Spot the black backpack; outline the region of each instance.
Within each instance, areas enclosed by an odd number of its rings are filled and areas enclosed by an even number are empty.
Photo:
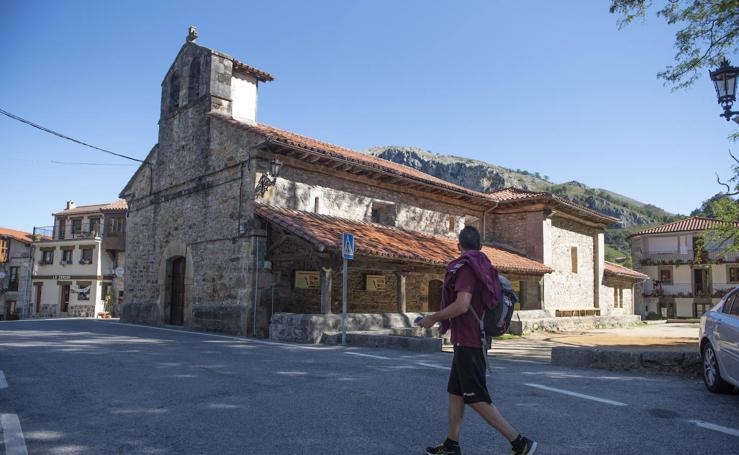
[[[501,287],[501,300],[495,304],[492,309],[485,309],[481,319],[470,305],[470,310],[478,321],[480,325],[481,337],[487,345],[488,338],[501,336],[506,333],[509,329],[515,306],[518,301],[518,298],[512,286],[512,283],[505,277],[499,274],[498,277]]]

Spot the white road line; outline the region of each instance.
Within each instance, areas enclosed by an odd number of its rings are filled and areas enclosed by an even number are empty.
[[[2,426],[5,450],[5,455],[26,455],[28,454],[25,442],[18,417],[16,414],[0,414],[0,425]]]
[[[732,428],[722,426],[708,422],[703,421],[699,420],[689,420],[688,422],[693,424],[699,427],[719,432],[737,437],[739,437],[739,430]]]
[[[427,367],[439,369],[448,370],[450,369],[450,367],[434,364],[423,362],[417,362],[418,365]]]
[[[390,359],[392,358],[383,356],[367,354],[355,352],[345,352],[345,354],[359,356],[372,358],[386,360],[392,360]]]
[[[566,390],[554,388],[538,384],[528,383],[524,383],[524,385],[531,387],[549,391],[571,396],[617,406],[628,406],[624,403],[610,400],[596,397]]]
[[[512,362],[523,363],[536,364],[545,365],[549,365],[549,363],[542,361],[527,360],[521,359],[509,359],[505,358],[493,357],[493,360],[496,361],[500,360],[501,361]]]
[[[7,382],[4,374],[2,370],[0,370],[0,389],[4,389],[8,387],[8,383]]]

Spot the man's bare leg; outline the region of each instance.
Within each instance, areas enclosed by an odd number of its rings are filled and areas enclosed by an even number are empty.
[[[454,394],[449,394],[448,413],[448,438],[454,441],[460,441],[460,431],[464,413],[465,404],[462,397]]]
[[[478,402],[470,405],[486,422],[497,430],[510,442],[514,441],[518,437],[520,433],[511,426],[505,419],[494,405],[483,402]],[[451,401],[450,403],[450,414],[451,412]]]

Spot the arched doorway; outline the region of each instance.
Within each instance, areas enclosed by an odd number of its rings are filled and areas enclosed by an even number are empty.
[[[169,323],[175,325],[184,325],[185,282],[185,276],[186,264],[185,257],[179,256],[169,259],[168,289],[167,302],[169,306]]]
[[[441,309],[442,292],[443,282],[440,280],[430,280],[428,287],[428,311],[433,312],[440,311]]]

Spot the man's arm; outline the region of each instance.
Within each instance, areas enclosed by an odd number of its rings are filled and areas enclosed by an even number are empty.
[[[452,304],[440,311],[427,316],[418,323],[425,328],[429,328],[437,323],[463,314],[468,311],[471,303],[472,294],[468,292],[458,292],[456,299]]]

